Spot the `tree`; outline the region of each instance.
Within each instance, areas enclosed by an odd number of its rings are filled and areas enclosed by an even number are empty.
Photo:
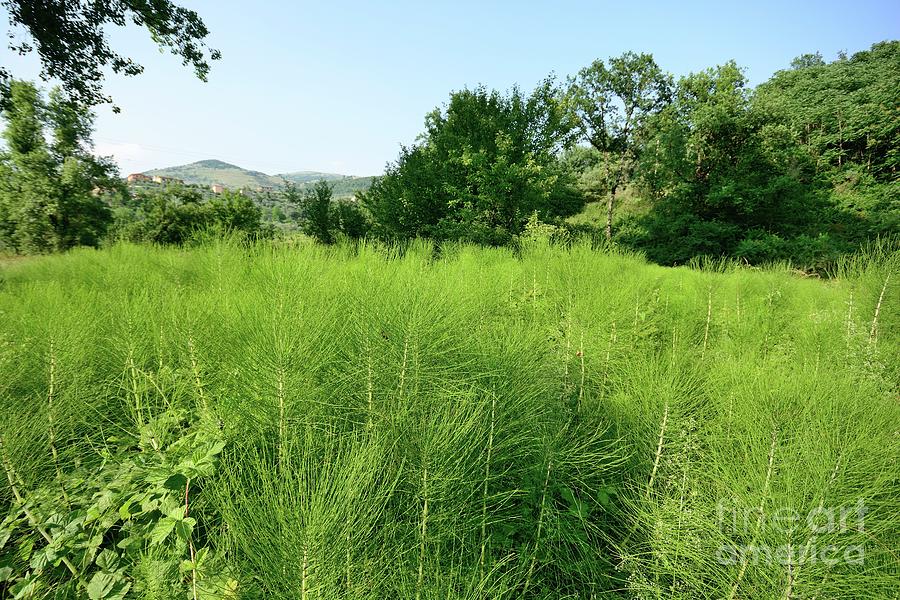
[[[344,199],[334,202],[331,219],[334,227],[344,235],[351,239],[357,239],[365,237],[369,230],[369,223],[364,212],[358,203],[353,199]]]
[[[259,236],[262,232],[262,209],[249,197],[238,192],[227,190],[223,193],[216,196],[209,201],[209,205],[212,212],[212,221],[224,232],[241,232],[254,236]]]
[[[786,129],[764,113],[754,110],[746,78],[736,64],[730,63],[682,78],[678,83],[673,104],[647,121],[639,173],[643,193],[653,201],[654,208],[643,220],[648,236],[637,244],[652,259],[665,264],[682,263],[696,256],[736,255],[755,261],[782,258],[788,242],[802,235],[815,235],[820,218],[815,214],[819,204],[810,176],[809,161]]]
[[[573,214],[583,206],[582,199],[572,188],[567,172],[561,166],[558,155],[573,142],[573,127],[557,87],[548,78],[529,96],[516,89],[505,95],[482,87],[454,92],[445,110],[436,109],[426,117],[425,131],[415,145],[403,148],[397,161],[388,166],[386,174],[361,195],[362,202],[372,216],[376,233],[381,237],[402,239],[420,236],[438,239],[459,239],[488,244],[503,244],[522,231],[529,217],[535,212],[546,219]]]
[[[323,179],[316,182],[312,188],[304,191],[300,203],[301,214],[304,220],[302,229],[306,234],[311,236],[319,242],[327,245],[334,241],[331,218],[332,214],[332,206],[333,186]]]
[[[612,237],[612,223],[616,192],[621,185],[627,182],[632,172],[637,135],[644,120],[662,108],[669,99],[671,78],[660,69],[650,54],[627,52],[619,57],[609,59],[608,65],[599,59],[580,71],[577,77],[570,82],[569,100],[582,138],[603,156],[608,192],[605,233],[608,240]]]
[[[0,158],[4,173],[0,187],[0,219],[3,223],[0,244],[15,252],[36,253],[63,250],[78,245],[98,245],[112,217],[109,208],[97,195],[98,190],[113,188],[120,185],[114,166],[108,159],[98,159],[91,154],[90,135],[93,129],[93,117],[85,107],[68,99],[59,91],[52,92],[49,102],[45,102],[36,87],[28,82],[12,81],[9,87],[9,98],[3,114],[6,125],[3,135],[8,149]]]
[[[146,28],[156,43],[182,58],[184,65],[192,65],[198,78],[205,81],[209,71],[209,61],[220,59],[220,52],[211,48],[204,42],[209,32],[197,12],[180,7],[169,0],[107,0],[87,2],[64,0],[0,0],[9,13],[11,49],[21,54],[37,51],[42,65],[41,78],[59,80],[65,93],[80,104],[89,106],[112,101],[101,92],[105,67],[129,77],[141,73],[144,67],[110,49],[105,28],[110,25],[123,26],[129,23]],[[8,81],[10,74],[0,67],[0,81]],[[24,39],[17,39],[15,32],[18,27],[24,29]]]

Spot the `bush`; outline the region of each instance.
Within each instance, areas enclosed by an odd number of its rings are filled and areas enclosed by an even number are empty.
[[[116,209],[116,221],[113,232],[114,237],[137,242],[148,242],[162,244],[183,244],[212,232],[215,236],[236,233],[253,238],[267,237],[269,233],[262,223],[262,211],[251,199],[235,192],[228,191],[207,201],[199,190],[187,186],[169,185],[162,189],[138,192],[134,208],[120,207]]]

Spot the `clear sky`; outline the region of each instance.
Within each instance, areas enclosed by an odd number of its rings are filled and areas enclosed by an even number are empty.
[[[835,0],[713,2],[587,1],[400,1],[180,0],[180,4],[199,11],[211,31],[210,44],[222,51],[223,59],[214,64],[208,84],[200,82],[175,56],[160,54],[145,32],[134,27],[110,30],[115,48],[145,64],[146,73],[134,78],[111,76],[105,86],[123,112],[99,109],[95,139],[98,153],[115,155],[124,174],[213,157],[272,174],[300,170],[316,170],[358,175],[376,174],[421,132],[425,113],[444,103],[451,90],[480,84],[504,90],[515,84],[529,90],[551,71],[564,78],[597,58],[607,58],[629,50],[651,52],[663,68],[679,76],[733,59],[744,68],[752,84],[760,83],[802,53],[819,51],[830,61],[842,50],[852,54],[882,40],[900,38],[900,0]],[[34,78],[37,62],[0,51],[2,61],[17,77]]]

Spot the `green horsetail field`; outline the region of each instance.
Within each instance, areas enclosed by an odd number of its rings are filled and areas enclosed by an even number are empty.
[[[12,598],[394,598],[439,599],[677,598],[774,599],[897,598],[900,588],[900,254],[874,246],[863,256],[845,260],[826,278],[808,278],[786,266],[756,269],[723,263],[664,269],[626,253],[531,243],[517,250],[414,244],[400,250],[363,244],[328,247],[219,242],[184,250],[124,245],[10,262],[0,267],[0,596]]]

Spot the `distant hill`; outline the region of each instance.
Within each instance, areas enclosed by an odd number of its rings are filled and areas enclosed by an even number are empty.
[[[325,180],[329,181],[342,179],[350,176],[312,171],[298,171],[296,172],[281,174],[277,175],[278,178],[282,178],[288,181],[299,184],[313,182],[321,180]]]
[[[375,177],[360,177],[312,171],[300,171],[275,175],[270,175],[258,171],[248,170],[235,165],[218,160],[210,159],[183,165],[145,171],[147,175],[159,175],[177,178],[187,183],[207,186],[218,183],[232,189],[268,187],[276,188],[282,186],[285,180],[294,183],[303,188],[323,179],[333,183],[335,196],[349,196],[370,186]]]
[[[189,184],[210,185],[218,183],[230,188],[252,188],[266,186],[274,187],[282,184],[281,179],[256,171],[249,170],[218,160],[204,160],[190,164],[146,171],[147,175],[158,175],[178,178]]]

